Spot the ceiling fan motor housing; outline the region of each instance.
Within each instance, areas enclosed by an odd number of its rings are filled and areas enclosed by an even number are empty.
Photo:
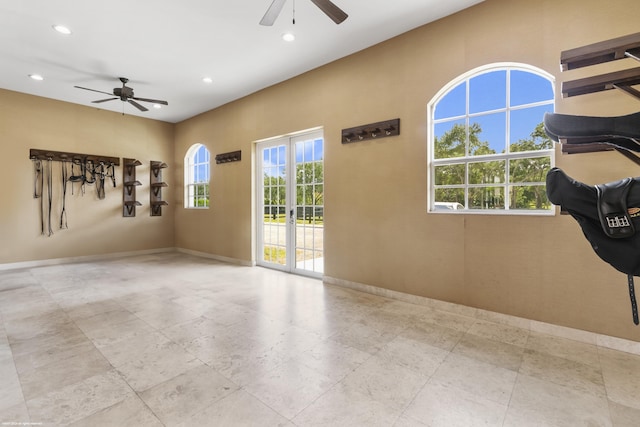
[[[121,101],[125,101],[129,98],[133,97],[134,95],[133,89],[129,87],[124,86],[121,88],[114,88],[113,91],[114,95],[120,97]]]

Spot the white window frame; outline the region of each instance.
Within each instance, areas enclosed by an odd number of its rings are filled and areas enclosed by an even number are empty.
[[[210,185],[211,169],[211,154],[207,147],[200,143],[196,143],[189,148],[184,158],[184,208],[189,209],[208,209],[211,203]],[[209,201],[208,206],[195,206],[194,199],[195,192],[198,186],[202,186],[210,190],[206,194],[206,199]],[[207,165],[207,169],[209,173],[208,179],[206,181],[195,182],[194,170],[196,166],[200,166],[202,165]],[[199,150],[204,147],[206,151],[206,157],[204,160],[196,162],[196,156]]]
[[[509,209],[509,160],[524,158],[530,159],[541,157],[550,157],[551,168],[555,166],[555,148],[542,150],[470,156],[467,152],[463,157],[439,159],[434,158],[435,127],[437,123],[458,119],[463,120],[469,125],[469,118],[480,115],[503,111],[507,112],[506,132],[509,132],[510,121],[509,111],[546,105],[553,105],[555,111],[555,79],[553,75],[539,68],[527,64],[506,62],[490,64],[473,69],[451,81],[440,90],[428,103],[427,134],[428,176],[428,186],[427,209],[429,213],[441,214],[445,213],[460,214],[522,215],[555,215],[555,210],[552,204],[549,209],[538,210],[516,209]],[[504,70],[515,70],[533,73],[550,81],[553,92],[553,99],[519,106],[512,108],[507,101],[505,108],[473,114],[469,114],[469,83],[467,86],[465,115],[457,117],[448,117],[443,119],[435,120],[435,112],[437,104],[446,95],[460,84],[482,74]],[[486,161],[499,161],[504,159],[506,171],[505,182],[494,185],[491,187],[505,187],[505,209],[454,209],[438,210],[434,209],[435,195],[435,174],[436,166],[459,164],[467,164]],[[468,189],[476,187],[486,187],[486,184],[469,184],[467,167],[465,183],[454,187],[465,189],[465,199],[467,199]],[[509,97],[509,89],[510,81],[507,79],[507,97]],[[536,184],[540,183],[517,183],[521,185]],[[510,73],[506,73],[509,80]]]

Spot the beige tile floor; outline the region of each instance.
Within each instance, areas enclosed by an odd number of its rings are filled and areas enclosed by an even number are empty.
[[[35,423],[45,425],[104,426],[447,426],[640,426],[640,356],[631,354],[364,293],[257,267],[240,267],[178,253],[166,253],[100,261],[0,271],[0,425]]]

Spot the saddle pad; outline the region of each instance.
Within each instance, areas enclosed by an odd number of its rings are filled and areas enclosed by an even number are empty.
[[[599,186],[600,190],[595,186],[588,185],[575,180],[567,175],[559,168],[552,168],[547,175],[546,182],[547,196],[552,203],[563,208],[577,221],[596,254],[619,271],[631,276],[640,276],[640,233],[634,233],[640,226],[640,178],[631,178]],[[599,191],[602,196],[603,188],[605,196],[604,204],[599,204]],[[606,188],[618,188],[617,192],[609,193]],[[622,217],[629,222],[628,226]],[[625,232],[617,233],[624,228]],[[616,238],[612,238],[610,234],[614,234]],[[627,200],[620,200],[623,196]],[[608,222],[607,217],[613,222]],[[618,201],[614,200],[617,195]]]

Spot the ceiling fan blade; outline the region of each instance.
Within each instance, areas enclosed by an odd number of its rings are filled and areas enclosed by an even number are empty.
[[[260,22],[260,25],[267,26],[272,26],[279,15],[286,1],[287,0],[274,0]]]
[[[105,94],[109,95],[113,95],[113,93],[101,91],[93,89],[77,86],[73,86],[76,88],[82,89]]]
[[[100,103],[108,101],[120,99],[116,97],[112,97],[114,98],[109,98],[105,99],[92,101],[92,103]]]
[[[144,111],[148,111],[148,109],[140,104],[131,99],[128,99],[128,102],[137,108],[141,111],[146,112]]]
[[[148,102],[156,104],[168,105],[168,103],[167,101],[151,99],[146,98],[132,97],[131,99],[139,101]]]
[[[345,12],[329,0],[310,0],[319,8],[331,19],[337,24],[342,23],[349,16]]]

